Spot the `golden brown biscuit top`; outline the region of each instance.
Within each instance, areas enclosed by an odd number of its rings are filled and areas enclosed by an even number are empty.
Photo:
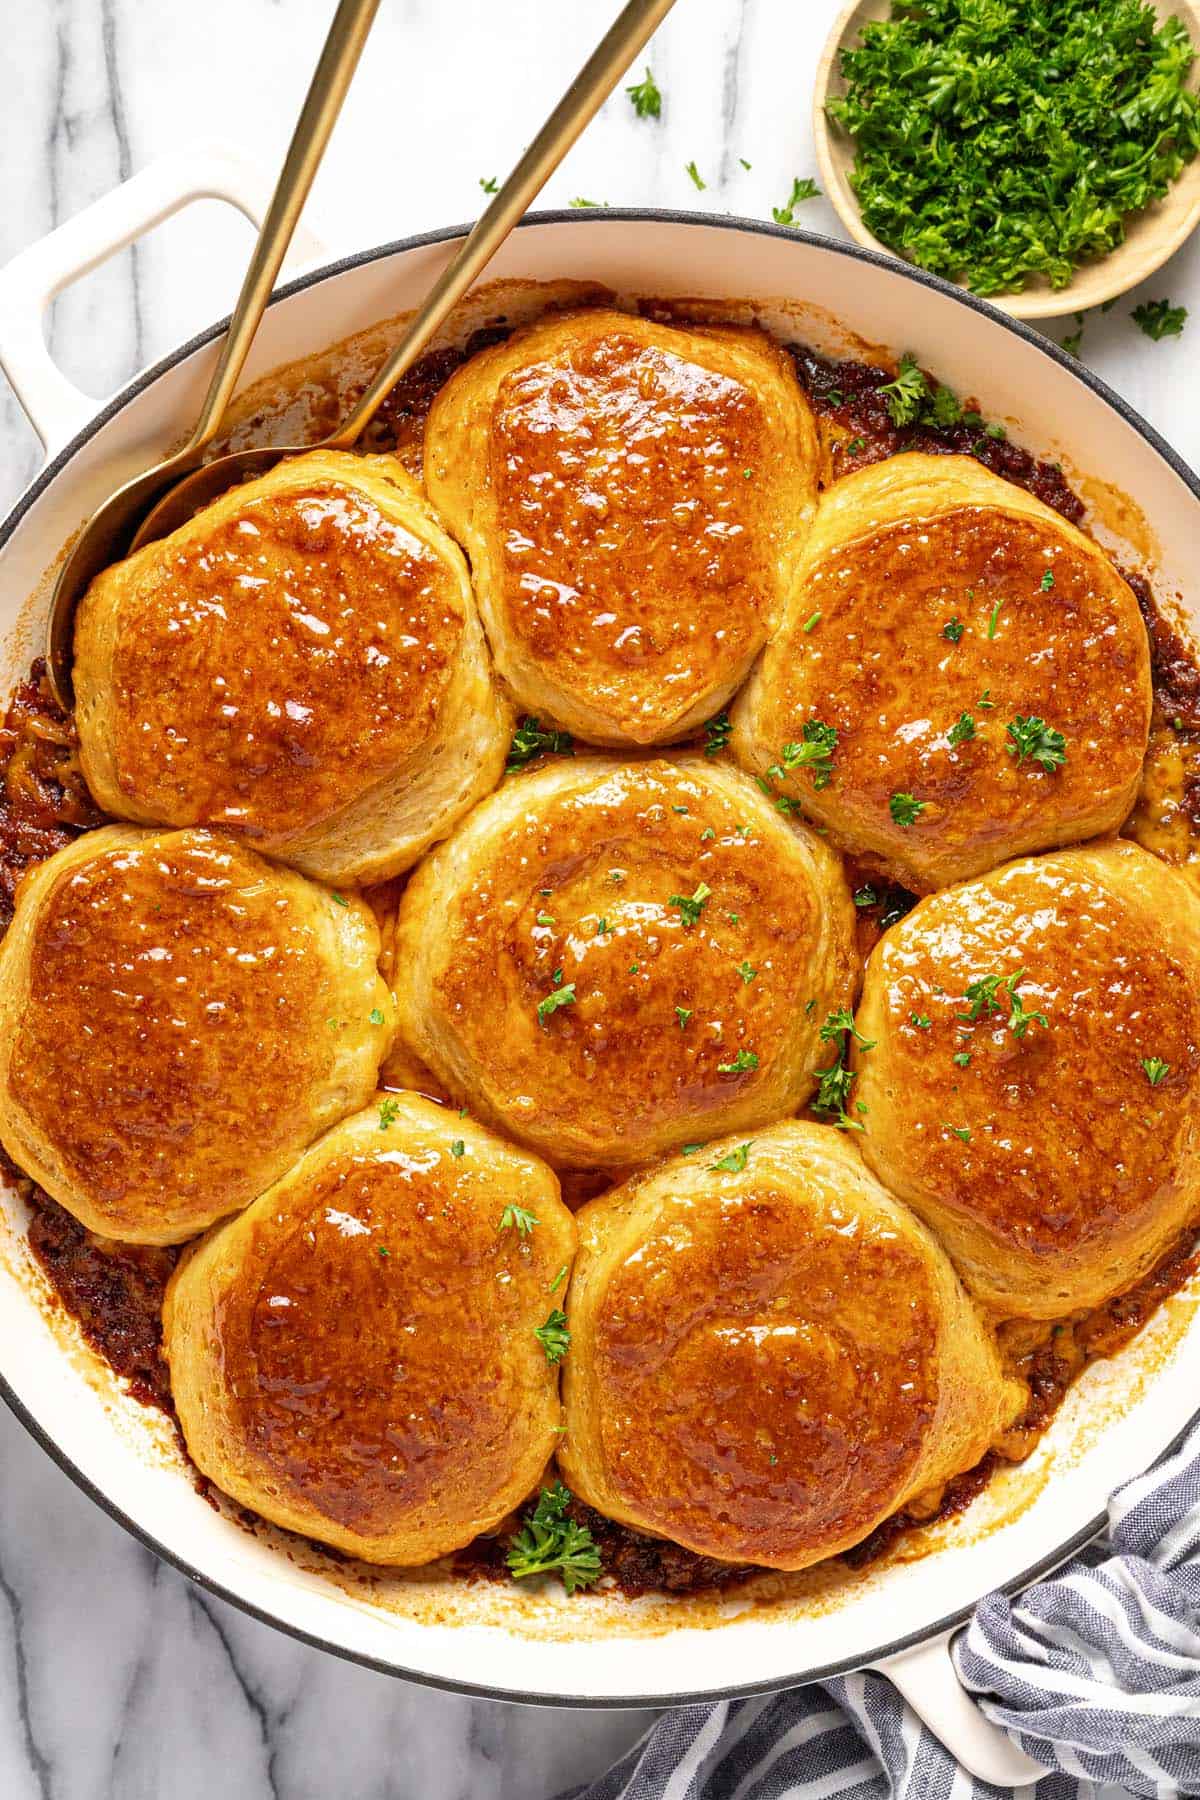
[[[454,1507],[456,1492],[492,1493],[510,1478],[513,1436],[522,1433],[529,1381],[543,1379],[548,1365],[533,1332],[550,1311],[549,1287],[563,1258],[561,1233],[500,1228],[507,1188],[493,1197],[485,1152],[474,1138],[457,1158],[434,1134],[409,1131],[392,1147],[382,1124],[379,1150],[341,1152],[313,1177],[284,1190],[278,1206],[264,1211],[215,1317],[226,1380],[239,1408],[247,1448],[286,1495],[367,1536],[383,1536],[423,1505]]]
[[[503,376],[490,421],[490,469],[500,528],[504,603],[512,628],[539,663],[572,689],[634,721],[680,693],[738,667],[760,641],[778,594],[773,562],[785,523],[772,518],[781,448],[759,395],[744,380],[704,365],[704,339],[694,335],[687,357],[615,328],[572,344]]]
[[[455,574],[414,532],[384,514],[370,496],[333,480],[317,480],[303,489],[254,497],[188,542],[163,546],[134,579],[134,596],[123,600],[113,658],[115,762],[121,784],[151,814],[268,835],[320,821],[419,749],[431,733],[464,626]]]
[[[518,1133],[541,1116],[608,1134],[695,1119],[759,1084],[794,1039],[797,1009],[814,1008],[812,958],[821,930],[819,899],[788,826],[765,823],[757,807],[667,761],[611,766],[583,785],[538,796],[453,903],[450,926],[453,951],[438,984],[453,1030],[484,1074],[494,1104]]]
[[[768,1556],[868,1529],[907,1483],[937,1404],[937,1303],[924,1260],[889,1222],[827,1196],[805,1206],[775,1188],[769,1172],[702,1199],[677,1195],[613,1272],[595,1309],[594,1384],[604,1458],[623,1497],[667,1534],[725,1540],[730,1558]]]
[[[1070,1255],[1152,1210],[1163,1183],[1171,1180],[1171,1142],[1186,1131],[1200,1092],[1200,960],[1184,958],[1150,906],[1136,907],[1067,857],[1026,861],[926,900],[886,935],[873,954],[867,980],[885,1019],[877,1048],[855,1053],[858,1066],[895,1096],[904,1128],[880,1150],[947,1207],[983,1222],[997,1238],[1030,1255]]]
[[[296,1138],[295,1097],[328,1072],[343,1022],[332,1013],[330,971],[293,892],[273,881],[269,866],[223,839],[180,832],[163,843],[110,849],[75,867],[50,890],[32,928],[29,998],[18,1019],[9,1072],[10,1093],[62,1159],[68,1176],[119,1224],[121,1208],[219,1187],[249,1151],[264,1161]]]
[[[794,659],[779,662],[780,696],[776,710],[781,738],[798,739],[802,724],[814,717],[838,731],[829,801],[894,839],[898,856],[913,855],[923,840],[1003,848],[1040,814],[1082,814],[1135,779],[1145,747],[1150,705],[1146,635],[1132,593],[1099,552],[1085,554],[1041,521],[980,506],[961,506],[938,516],[885,525],[829,552],[807,576],[803,611],[808,629],[796,631]],[[1018,716],[1040,719],[1065,738],[1065,763],[1047,769],[1031,756],[1012,755],[1008,727]],[[892,795],[909,794],[922,808],[908,826],[892,821]],[[810,783],[801,771],[787,789],[805,799]]]

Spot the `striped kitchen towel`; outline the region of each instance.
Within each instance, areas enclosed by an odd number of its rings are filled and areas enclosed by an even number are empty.
[[[1013,1600],[990,1594],[955,1647],[959,1674],[990,1717],[1051,1773],[1017,1794],[1038,1800],[1099,1800],[1129,1794],[1154,1798],[1200,1794],[1200,1434],[1198,1427],[1172,1457],[1116,1492],[1109,1506],[1109,1534],[1063,1571]],[[858,1673],[765,1698],[686,1707],[667,1714],[601,1780],[570,1795],[569,1800],[994,1800],[1007,1790],[970,1780],[880,1674]]]

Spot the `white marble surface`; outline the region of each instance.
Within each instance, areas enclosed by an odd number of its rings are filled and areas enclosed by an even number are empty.
[[[354,1800],[538,1800],[595,1773],[645,1725],[645,1714],[559,1714],[445,1696],[373,1675],[293,1643],[205,1596],[155,1561],[79,1494],[6,1412],[0,1412],[0,1795],[5,1800],[268,1800],[349,1795]],[[326,0],[3,0],[5,55],[0,61],[0,263],[163,151],[196,138],[223,137],[275,169],[333,7]],[[310,205],[309,222],[339,252],[475,215],[481,178],[501,175],[617,7],[606,0],[386,0]],[[836,0],[680,0],[649,53],[665,101],[661,122],[639,121],[618,94],[549,185],[547,202],[562,205],[573,197],[769,216],[797,176],[815,173],[808,120],[810,79]],[[47,322],[49,344],[69,376],[100,397],[231,304],[249,237],[243,221],[215,202],[196,206],[62,295]],[[1082,353],[1194,463],[1200,463],[1195,354],[1200,342],[1200,243],[1194,243],[1145,288],[1197,310],[1183,340],[1152,344],[1128,322],[1128,301],[1087,322]],[[0,391],[0,503],[7,505],[38,467],[38,444],[8,390]],[[802,209],[805,227],[836,232],[832,210],[822,198]],[[700,194],[684,169],[692,158],[709,186]]]

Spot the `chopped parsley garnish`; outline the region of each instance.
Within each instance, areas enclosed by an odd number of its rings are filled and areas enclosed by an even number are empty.
[[[497,178],[493,177],[485,178],[480,177],[479,184],[483,192],[488,195],[495,194],[498,190],[498,183]]]
[[[996,704],[990,697],[990,688],[984,690],[975,703],[978,708],[984,710],[993,710]]]
[[[900,827],[905,828],[911,827],[929,803],[917,801],[911,793],[899,792],[891,795],[889,802],[889,809],[892,820]]]
[[[453,1141],[450,1147],[451,1155],[457,1158],[461,1158],[465,1152],[465,1142],[461,1139]]]
[[[602,917],[597,921],[596,936],[603,936],[611,934],[611,928],[606,918]]]
[[[916,1028],[922,1030],[927,1030],[931,1029],[931,1020],[927,1015],[914,1012],[910,1014],[910,1023]]]
[[[579,196],[570,199],[568,203],[571,208],[576,209],[595,208],[599,207],[601,203],[585,197]]]
[[[671,896],[668,904],[679,909],[684,929],[691,929],[697,924],[705,906],[711,896],[712,889],[702,880],[691,897],[676,894]]]
[[[976,736],[976,726],[974,718],[969,712],[963,711],[948,734],[948,742],[951,747],[956,747],[961,744],[973,740]]]
[[[826,108],[855,141],[854,187],[865,227],[904,258],[984,294],[1020,291],[1030,277],[1044,277],[1052,289],[1066,288],[1077,265],[1105,255],[1124,240],[1129,217],[1162,197],[1200,145],[1200,101],[1187,90],[1193,57],[1185,23],[1126,0],[990,0],[982,7],[957,0],[923,0],[920,5],[896,6],[885,21],[867,24],[840,61],[846,91]]]
[[[862,436],[857,436],[847,443],[845,447],[847,454],[856,455],[860,453],[865,447],[865,440]]]
[[[1055,583],[1053,573],[1050,568],[1046,568],[1043,573],[1040,585],[1041,591],[1046,592],[1054,588]]]
[[[1186,306],[1174,306],[1165,298],[1160,300],[1144,302],[1132,309],[1130,316],[1146,336],[1158,342],[1166,337],[1181,335],[1188,315]]]
[[[785,206],[772,208],[772,217],[777,224],[788,226],[794,224],[794,214],[797,207],[807,201],[820,195],[821,191],[815,181],[810,177],[794,178],[790,196]]]
[[[685,165],[686,171],[696,188],[702,192],[707,186],[707,182],[700,176],[694,159]]]
[[[703,842],[714,840],[716,836],[715,830],[711,827],[707,827],[700,835],[700,841]]]
[[[705,724],[706,739],[704,748],[706,757],[712,759],[725,750],[728,746],[732,728],[731,722],[727,713],[721,712]]]
[[[906,352],[900,359],[897,375],[891,383],[880,386],[878,395],[885,400],[890,418],[895,425],[902,426],[916,423],[930,397],[926,379],[912,354]]]
[[[812,1071],[818,1077],[818,1093],[812,1104],[814,1112],[844,1114],[856,1076],[855,1072],[846,1066],[840,1056],[831,1066]]]
[[[802,726],[801,741],[787,743],[782,748],[780,762],[767,769],[767,779],[782,779],[801,768],[811,769],[814,788],[821,789],[827,787],[832,779],[833,757],[838,741],[837,729],[818,720],[809,720]]]
[[[543,753],[572,755],[574,747],[570,734],[542,727],[537,717],[525,716],[513,736],[505,768],[506,774],[518,772]]]
[[[676,1015],[679,1027],[681,1030],[685,1029],[693,1014],[693,1009],[676,1006],[674,1010]]]
[[[747,985],[756,978],[758,970],[745,959],[736,969],[743,982]]]
[[[554,1487],[541,1492],[534,1510],[513,1538],[507,1553],[507,1566],[514,1579],[521,1580],[534,1575],[555,1571],[559,1573],[568,1594],[593,1585],[603,1573],[600,1554],[589,1530],[567,1516],[573,1495],[560,1481]]]
[[[1140,1065],[1151,1087],[1157,1087],[1162,1083],[1169,1071],[1170,1065],[1166,1062],[1156,1057],[1142,1059]]]
[[[1000,611],[1004,603],[1003,596],[995,602],[989,617],[987,632],[987,638],[991,640],[995,639]]]
[[[379,1109],[379,1130],[385,1131],[395,1122],[399,1111],[399,1103],[395,1098],[387,1097],[381,1103]]]
[[[711,1172],[741,1173],[746,1168],[748,1155],[753,1139],[738,1146],[709,1166]]]
[[[998,996],[1001,992],[1007,994],[1010,1004],[1009,1027],[1015,1037],[1022,1040],[1026,1035],[1029,1025],[1036,1022],[1048,1028],[1049,1022],[1044,1012],[1028,1010],[1018,990],[1025,973],[1023,968],[1005,977],[990,975],[978,978],[966,986],[964,997],[968,1004],[968,1011],[955,1015],[964,1023],[973,1023],[1003,1010]]]
[[[542,1345],[548,1363],[553,1365],[558,1363],[565,1357],[570,1345],[570,1334],[565,1313],[560,1309],[554,1307],[543,1325],[534,1329],[534,1335]]]
[[[377,1254],[382,1259],[387,1259],[390,1255],[390,1250],[386,1247],[381,1245],[377,1247]]]
[[[971,1053],[966,1051],[960,1051],[955,1053],[952,1060],[958,1066],[964,1068],[968,1067],[971,1061]]]
[[[880,896],[874,887],[868,884],[854,891],[853,900],[856,907],[861,908],[869,907],[879,903]]]
[[[1010,756],[1016,756],[1019,765],[1028,759],[1037,763],[1045,772],[1050,773],[1064,764],[1066,759],[1066,740],[1062,733],[1049,727],[1041,717],[1027,717],[1017,714],[1006,729],[1009,742],[1006,747]]]
[[[657,119],[661,114],[662,96],[649,67],[646,66],[644,81],[627,86],[625,90],[638,117],[643,118],[649,117]]]
[[[956,644],[960,641],[964,633],[965,627],[955,615],[942,627],[942,637]]]
[[[336,891],[332,891],[331,896],[334,903],[344,908],[348,908],[350,904],[349,900],[344,895]]]
[[[802,625],[802,631],[806,634],[810,634],[815,628],[820,621],[822,616],[821,610],[817,609],[812,612]]]
[[[971,1142],[971,1133],[969,1129],[965,1127],[954,1127],[948,1124],[944,1124],[943,1128],[965,1143]]]
[[[755,1070],[759,1065],[759,1059],[756,1053],[743,1049],[738,1051],[734,1058],[730,1062],[717,1065],[718,1072],[738,1074]]]
[[[844,1007],[828,1013],[819,1031],[820,1040],[824,1042],[839,1042],[847,1033],[863,1051],[870,1050],[876,1046],[876,1040],[870,1040],[858,1031],[854,1017],[849,1008]]]
[[[537,1003],[538,1022],[544,1026],[549,1015],[560,1008],[575,1004],[576,998],[574,982],[558,987]]]
[[[551,1294],[555,1293],[562,1284],[567,1276],[568,1272],[568,1265],[563,1265],[559,1270],[550,1284],[548,1290]]]
[[[543,912],[536,915],[536,924],[541,927],[551,927],[555,924],[555,920],[553,916]]]
[[[538,1222],[537,1217],[531,1212],[517,1205],[509,1204],[503,1209],[498,1225],[497,1230],[515,1229],[520,1237],[528,1237]]]
[[[373,1008],[369,1015],[369,1024],[376,1026],[384,1024],[384,1015],[381,1009],[377,1008]]]

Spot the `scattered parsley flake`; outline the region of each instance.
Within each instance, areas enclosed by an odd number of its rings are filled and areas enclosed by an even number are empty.
[[[1006,747],[1010,756],[1015,756],[1019,765],[1028,759],[1034,761],[1047,773],[1051,773],[1066,762],[1066,740],[1062,733],[1048,726],[1041,717],[1028,717],[1018,714],[1006,728],[1006,734],[1009,741]]]
[[[369,1015],[369,1024],[376,1026],[384,1024],[384,1015],[381,1009],[376,1007],[372,1009]]]
[[[574,209],[597,208],[601,203],[585,197],[577,196],[569,200],[569,206]]]
[[[948,734],[948,742],[951,747],[956,747],[961,744],[976,739],[976,726],[974,718],[969,712],[963,711]]]
[[[1162,1083],[1169,1071],[1170,1065],[1166,1062],[1156,1057],[1142,1059],[1140,1065],[1151,1087],[1157,1087]]]
[[[916,423],[930,397],[927,382],[913,355],[907,351],[901,357],[897,374],[892,382],[879,386],[879,396],[884,399],[893,425],[902,426]]]
[[[483,192],[488,195],[495,194],[498,190],[498,183],[497,178],[493,177],[487,178],[479,178],[479,184]]]
[[[685,1029],[693,1014],[693,1009],[676,1006],[674,1010],[681,1030]]]
[[[550,1284],[548,1290],[550,1294],[555,1293],[562,1284],[568,1273],[568,1265],[563,1265],[559,1270]]]
[[[547,1572],[558,1572],[568,1594],[593,1585],[603,1573],[600,1553],[589,1530],[568,1517],[572,1495],[562,1482],[553,1487],[542,1491],[535,1507],[511,1541],[506,1558],[508,1568],[514,1579],[519,1580]]]
[[[626,86],[625,91],[629,98],[636,114],[640,118],[659,118],[661,114],[662,96],[649,67],[646,66],[644,81]]]
[[[529,1236],[539,1221],[533,1213],[517,1205],[509,1204],[503,1209],[498,1225],[497,1230],[515,1229],[521,1238]]]
[[[684,929],[691,929],[697,924],[704,908],[711,896],[712,889],[702,880],[691,897],[676,894],[669,897],[669,905],[679,908]]]
[[[874,887],[868,884],[861,887],[854,891],[853,900],[856,907],[863,908],[876,905],[879,901],[879,895]]]
[[[732,1061],[717,1065],[718,1072],[738,1074],[755,1070],[759,1065],[759,1058],[756,1053],[743,1049],[738,1051]]]
[[[737,968],[737,972],[745,984],[749,985],[757,976],[758,970],[745,959]]]
[[[709,1166],[711,1172],[741,1173],[746,1167],[749,1150],[752,1146],[753,1139],[738,1146]]]
[[[793,226],[795,210],[798,206],[811,199],[820,196],[821,191],[816,182],[810,177],[794,178],[790,196],[785,206],[772,208],[772,217],[776,223],[785,226]]]
[[[1144,302],[1132,309],[1130,317],[1147,337],[1160,342],[1164,337],[1181,336],[1188,314],[1188,309],[1184,305],[1173,306],[1166,298],[1154,301]]]
[[[334,903],[344,908],[348,908],[350,904],[349,900],[344,895],[336,891],[332,891],[331,896]]]
[[[555,920],[553,916],[543,912],[536,915],[536,925],[543,927],[551,927],[555,924]]]
[[[802,631],[806,634],[811,633],[820,621],[823,613],[819,609],[812,612],[802,625]]]
[[[694,159],[684,166],[687,172],[697,190],[704,191],[708,185],[700,175]]]
[[[399,1111],[399,1103],[395,1098],[387,1097],[381,1103],[379,1109],[379,1130],[385,1131],[395,1122]]]
[[[1040,585],[1041,591],[1046,592],[1054,588],[1055,583],[1053,573],[1050,568],[1046,568],[1043,573]]]
[[[968,1127],[955,1127],[944,1123],[943,1128],[965,1143],[971,1142],[971,1133]]]
[[[960,641],[964,633],[965,627],[955,615],[942,627],[942,637],[956,644]]]
[[[971,1063],[971,1053],[966,1051],[959,1051],[954,1054],[953,1061],[959,1067],[966,1068]]]
[[[848,1034],[864,1052],[876,1047],[876,1040],[867,1039],[857,1028],[854,1016],[848,1008],[844,1007],[829,1012],[820,1028],[819,1037],[822,1042],[837,1042]]]
[[[1004,602],[1003,596],[995,602],[989,617],[987,632],[987,638],[992,641],[996,635],[999,615]]]
[[[911,827],[929,803],[917,801],[910,792],[893,793],[889,801],[889,809],[892,820],[900,827],[905,828]]]
[[[919,1030],[927,1030],[931,1029],[931,1020],[927,1015],[914,1012],[910,1014],[910,1023]]]
[[[705,756],[711,759],[727,749],[732,729],[731,721],[727,713],[723,712],[710,719],[705,726],[706,739],[704,749]]]
[[[564,1358],[570,1346],[570,1334],[565,1313],[560,1308],[553,1308],[543,1325],[534,1329],[534,1335],[543,1346],[547,1362],[554,1366]]]
[[[513,736],[505,768],[505,774],[512,774],[524,768],[533,760],[544,753],[572,755],[574,750],[573,740],[569,733],[543,728],[536,717],[525,716]]]
[[[811,769],[814,788],[823,789],[831,783],[833,769],[833,758],[838,742],[838,729],[817,720],[808,720],[803,726],[800,741],[787,743],[782,748],[780,762],[770,766],[767,771],[767,781],[786,778],[800,768]]]
[[[549,1015],[560,1008],[575,1004],[576,998],[574,982],[559,987],[539,1001],[536,1009],[540,1025],[544,1026]]]
[[[862,436],[857,436],[847,443],[845,447],[847,454],[856,455],[860,453],[865,447],[865,440]]]

